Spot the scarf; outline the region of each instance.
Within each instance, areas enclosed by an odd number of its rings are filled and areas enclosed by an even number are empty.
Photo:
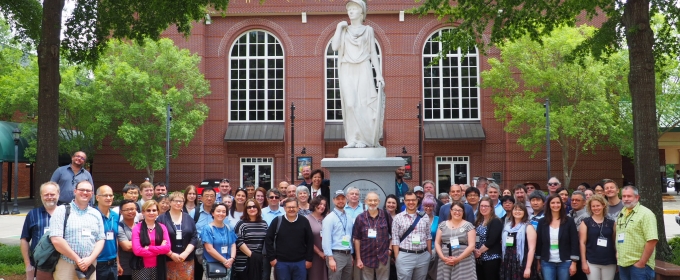
[[[156,257],[156,279],[166,279],[166,260],[165,255],[161,254]],[[149,246],[151,242],[150,243],[149,231],[146,222],[142,220],[141,224],[140,241],[141,246],[144,247]],[[159,223],[155,220],[155,245],[160,246],[163,241],[163,237],[164,233],[162,228]]]
[[[506,248],[505,241],[509,233],[516,233],[515,238],[515,245],[520,264],[523,263],[524,253],[525,255],[524,248],[526,241],[526,229],[527,223],[519,223],[514,226],[516,227],[511,227],[511,223],[507,222],[504,227],[501,240],[502,244],[502,248],[503,256],[505,255]]]

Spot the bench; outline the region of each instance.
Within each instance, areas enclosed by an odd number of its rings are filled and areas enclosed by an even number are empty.
[[[680,280],[680,266],[674,265],[674,264],[658,260],[655,260],[655,266],[656,280]]]

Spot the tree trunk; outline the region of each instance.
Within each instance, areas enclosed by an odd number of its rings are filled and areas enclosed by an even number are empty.
[[[658,132],[656,116],[655,89],[655,61],[653,53],[654,35],[650,27],[650,0],[629,0],[625,5],[622,21],[625,28],[626,41],[629,49],[630,71],[628,81],[632,99],[635,169],[636,185],[640,191],[640,202],[651,210],[657,216],[657,226],[659,241],[656,248],[657,259],[668,260],[671,252],[666,239],[662,205],[660,173],[659,169]]]
[[[64,0],[44,0],[43,5],[42,31],[38,51],[39,81],[38,106],[37,154],[36,158],[37,166],[36,179],[37,185],[41,184],[50,180],[53,173],[58,164],[58,149],[59,137],[58,133],[59,119],[59,93],[60,75],[59,71],[60,49],[60,38],[62,11],[64,4]],[[34,196],[40,197],[40,189],[34,186]],[[35,199],[36,206],[41,204],[41,199]]]

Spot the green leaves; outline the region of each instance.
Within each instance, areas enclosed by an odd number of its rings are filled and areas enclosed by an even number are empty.
[[[119,150],[136,169],[146,169],[149,173],[149,177],[153,177],[153,171],[163,169],[165,165],[166,105],[171,105],[173,109],[171,127],[171,150],[174,157],[182,146],[186,146],[193,138],[195,132],[207,118],[208,107],[197,100],[210,94],[208,82],[198,68],[200,57],[191,54],[186,50],[179,50],[170,39],[162,39],[157,42],[147,39],[143,45],[126,43],[115,40],[110,43],[107,53],[94,73],[93,98],[90,102],[97,108],[99,112],[94,112],[96,133],[111,136],[113,146]]]

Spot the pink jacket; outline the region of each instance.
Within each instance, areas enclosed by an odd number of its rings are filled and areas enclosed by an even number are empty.
[[[149,245],[147,250],[141,246],[140,239],[141,223],[137,223],[139,224],[135,224],[132,230],[132,249],[134,254],[143,258],[144,267],[148,268],[155,267],[157,263],[156,258],[159,255],[164,255],[170,252],[171,246],[170,240],[167,229],[163,224],[159,224],[163,230],[163,237],[167,244],[161,246]],[[155,234],[156,229],[148,232],[151,244],[155,244]]]

